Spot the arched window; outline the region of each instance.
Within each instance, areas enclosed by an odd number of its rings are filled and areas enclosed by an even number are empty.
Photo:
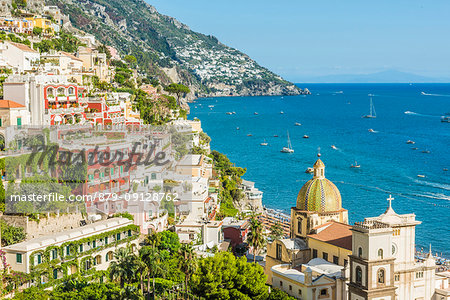
[[[57,92],[59,97],[60,94],[61,95],[65,95],[65,88],[61,87],[59,88],[58,88]]]
[[[359,247],[358,250],[358,257],[362,257],[362,247]]]
[[[72,87],[69,87],[68,91],[69,95],[74,95],[75,91],[76,90]]]
[[[47,96],[54,96],[54,89],[50,87],[50,88],[47,89]]]
[[[356,269],[356,283],[362,285],[362,271],[361,267],[357,266]]]
[[[380,285],[384,285],[385,283],[385,270],[383,269],[379,269],[377,273],[377,283]]]
[[[383,249],[380,248],[378,251],[378,257],[379,259],[383,259]]]

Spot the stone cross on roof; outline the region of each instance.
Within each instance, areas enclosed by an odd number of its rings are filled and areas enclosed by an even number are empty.
[[[394,199],[391,194],[390,196],[389,194],[389,198],[386,199],[389,201],[389,207],[393,207],[391,206],[392,202],[391,204],[392,200],[394,200]]]

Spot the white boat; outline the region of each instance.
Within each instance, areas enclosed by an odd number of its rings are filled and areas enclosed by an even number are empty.
[[[310,137],[308,135],[304,135],[303,137],[304,139],[308,139]]]
[[[314,171],[314,169],[310,167],[308,167],[305,171],[305,173],[313,173]]]
[[[295,126],[301,126],[302,124],[297,122],[296,121]]]
[[[233,110],[232,114],[236,114],[235,110],[234,112]]]
[[[230,112],[226,112],[227,115],[232,115],[234,113]]]
[[[422,153],[430,154],[429,153],[431,152],[428,150],[423,150]]]
[[[370,97],[370,111],[368,115],[365,115],[361,117],[363,118],[376,118],[376,114],[375,107],[374,108],[372,97]]]
[[[441,116],[441,122],[446,123],[450,123],[450,113],[447,113],[443,116]]]
[[[411,140],[409,140],[405,143],[410,144],[415,144],[415,142]]]
[[[259,113],[258,112],[254,112],[254,115],[258,115]]]
[[[356,160],[355,163],[350,166],[352,168],[360,168],[360,166],[357,162]]]
[[[280,114],[284,114],[284,112],[282,111],[280,111]]]
[[[238,127],[236,127],[236,130],[240,130],[240,128]]]
[[[262,146],[268,146],[268,144],[264,138],[264,142],[259,144]]]
[[[372,129],[367,130],[372,133],[374,133],[376,132]]]
[[[283,147],[281,151],[283,153],[293,153],[294,151],[292,147],[291,140],[290,142],[289,132],[287,132],[287,147]]]
[[[210,105],[207,107],[212,108],[214,107],[214,105]]]
[[[425,175],[419,174],[418,173],[417,177],[424,178],[425,178]]]
[[[339,149],[334,145],[331,145],[331,148],[335,150]]]

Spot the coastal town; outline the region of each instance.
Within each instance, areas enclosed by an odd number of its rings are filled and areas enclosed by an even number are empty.
[[[201,119],[189,119],[189,106],[185,100],[192,91],[181,80],[165,83],[141,68],[136,57],[99,41],[95,36],[70,26],[70,18],[60,8],[30,1],[0,1],[0,166],[2,178],[0,193],[0,298],[23,299],[319,299],[353,300],[368,299],[450,299],[450,260],[437,256],[431,244],[429,249],[416,249],[415,232],[425,220],[417,220],[414,212],[397,214],[395,198],[378,199],[386,204],[384,211],[373,211],[358,222],[350,225],[345,201],[336,185],[326,178],[326,157],[311,155],[311,178],[303,183],[289,213],[265,207],[258,183],[243,179],[246,170],[234,165],[225,155],[210,148],[211,139],[203,129]],[[235,87],[251,77],[265,76],[244,54],[223,52],[207,54],[211,61],[195,56],[199,51],[180,50],[177,54],[202,80],[226,75],[231,81],[219,94],[226,97],[234,94]],[[228,55],[242,55],[241,65],[227,64]],[[243,67],[256,70],[251,74],[241,75]],[[201,47],[201,42],[191,41],[192,49]]]

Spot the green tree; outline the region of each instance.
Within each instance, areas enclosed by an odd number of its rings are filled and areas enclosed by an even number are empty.
[[[280,239],[284,236],[284,232],[282,227],[280,223],[281,222],[276,222],[276,223],[272,225],[270,229],[270,233],[269,237],[273,240]]]
[[[189,93],[190,93],[190,89],[186,86],[182,84],[179,84],[173,83],[164,88],[165,91],[176,95],[177,97],[177,105],[180,106],[180,98],[185,95]]]
[[[147,246],[143,246],[139,251],[139,257],[147,266],[148,281],[147,282],[147,290],[150,291],[150,279],[152,279],[153,287],[152,292],[153,290],[153,298],[155,298],[155,278],[159,276],[164,276],[167,272],[167,266],[164,260],[164,255],[162,255],[158,249]]]
[[[266,299],[268,296],[268,289],[265,283],[267,278],[261,266],[257,264],[251,264],[247,262],[245,257],[237,258],[232,254],[228,252],[221,252],[212,257],[205,258],[200,260],[196,272],[192,275],[191,286],[192,291],[198,296],[208,299]]]
[[[196,261],[196,257],[193,251],[192,245],[190,244],[183,244],[178,251],[180,258],[180,263],[179,267],[181,270],[185,275],[185,294],[189,293],[188,292],[188,283],[190,280],[190,278],[195,271],[197,265]]]
[[[25,239],[26,235],[23,228],[21,227],[12,226],[8,225],[5,221],[1,220],[0,219],[1,237],[1,246],[5,247],[6,246],[21,242]]]
[[[136,64],[137,60],[135,56],[131,55],[126,55],[124,58],[124,59],[128,64],[132,65]]]
[[[137,265],[136,261],[137,257],[133,254],[128,247],[124,247],[116,250],[114,254],[115,260],[111,262],[111,263],[108,269],[110,278],[113,281],[119,281],[121,288],[124,288],[125,283],[131,283],[135,274],[136,265]]]
[[[296,298],[289,296],[287,293],[276,288],[273,288],[271,291],[267,300],[295,300]]]
[[[34,27],[32,32],[33,34],[34,35],[41,36],[41,35],[43,31],[44,30],[40,27]]]
[[[263,232],[263,227],[261,223],[257,218],[256,216],[252,216],[250,220],[250,228],[249,233],[247,239],[248,243],[253,249],[254,262],[256,262],[256,257],[264,246],[265,244],[265,238]]]

